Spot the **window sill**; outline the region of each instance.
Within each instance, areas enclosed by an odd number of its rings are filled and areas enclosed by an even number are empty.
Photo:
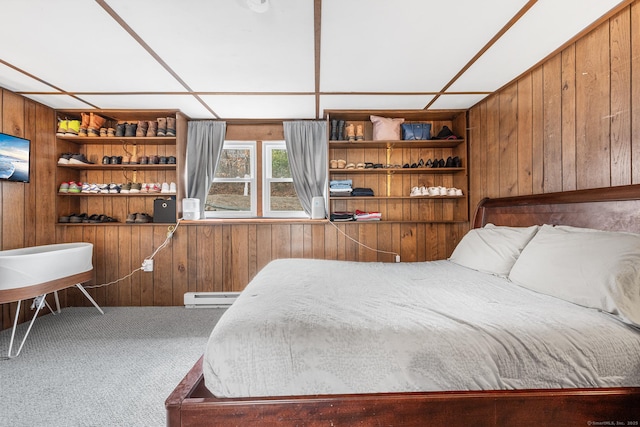
[[[272,224],[293,223],[308,223],[317,224],[329,222],[329,220],[325,218],[321,219],[299,218],[205,218],[207,219],[191,220],[181,220],[180,225],[203,225],[226,224],[267,224],[274,223]]]

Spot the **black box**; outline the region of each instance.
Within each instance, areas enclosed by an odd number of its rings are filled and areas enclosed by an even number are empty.
[[[164,199],[158,198],[154,200],[154,206],[153,223],[176,223],[176,202],[175,198]]]

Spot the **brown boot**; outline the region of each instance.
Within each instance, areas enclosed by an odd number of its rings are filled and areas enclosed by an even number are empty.
[[[148,129],[146,135],[148,137],[155,137],[157,136],[158,126],[158,122],[156,121],[151,121],[147,122],[149,123]]]
[[[176,119],[172,117],[168,117],[166,118],[167,122],[167,126],[165,135],[168,137],[175,137],[176,135]]]
[[[162,117],[157,119],[158,124],[157,135],[158,137],[162,137],[166,136],[167,125],[167,121],[166,118]]]
[[[86,113],[81,113],[81,122],[79,132],[79,136],[84,136],[85,138],[88,134],[88,129],[90,122],[90,114]]]
[[[356,127],[356,131],[355,140],[363,140],[364,138],[363,130],[363,126],[361,125],[357,125]]]
[[[89,125],[88,130],[88,136],[92,137],[96,137],[100,135],[99,131],[100,131],[101,126],[102,128],[106,121],[107,120],[102,117],[94,113],[90,113]]]
[[[347,140],[350,141],[355,141],[355,127],[353,124],[349,124],[346,126],[346,130]]]
[[[135,136],[138,137],[145,137],[149,126],[149,122],[145,121],[139,121],[137,127]]]

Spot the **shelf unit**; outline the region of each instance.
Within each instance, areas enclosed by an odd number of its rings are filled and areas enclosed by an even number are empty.
[[[102,214],[118,219],[117,223],[57,223],[61,226],[96,225],[132,225],[125,222],[129,213],[146,213],[153,215],[154,199],[159,198],[176,198],[177,214],[181,211],[182,189],[181,181],[186,153],[186,117],[177,110],[57,110],[57,118],[81,120],[81,113],[95,113],[108,120],[103,126],[115,128],[118,122],[138,123],[138,121],[153,121],[165,117],[174,117],[176,121],[176,137],[98,137],[67,135],[56,136],[56,162],[62,153],[81,153],[94,164],[57,164],[56,173],[56,217],[65,216],[73,213]],[[58,192],[60,183],[69,181],[103,184],[136,182],[141,183],[151,183],[176,182],[177,193],[66,193]],[[126,156],[127,152],[139,156],[153,156],[176,157],[176,164],[102,164],[103,156]]]
[[[352,211],[357,210],[382,213],[382,221],[433,223],[452,223],[465,222],[469,220],[466,124],[466,111],[459,110],[326,110],[325,115],[328,127],[327,136],[331,137],[331,120],[344,120],[346,124],[363,125],[364,139],[359,141],[328,140],[328,160],[341,159],[354,164],[368,162],[391,167],[359,169],[328,168],[329,180],[351,179],[354,187],[372,188],[374,197],[328,196],[329,212]],[[433,137],[445,126],[449,127],[458,138],[454,140],[419,140],[415,141],[395,140],[373,140],[373,125],[370,119],[371,115],[393,118],[404,118],[406,123],[416,122],[431,123]],[[410,196],[411,188],[437,186],[454,187],[462,190],[463,196]],[[430,168],[426,167],[404,168],[406,164],[418,164],[421,159],[425,162],[430,159],[445,159],[456,156],[461,159],[461,167]]]

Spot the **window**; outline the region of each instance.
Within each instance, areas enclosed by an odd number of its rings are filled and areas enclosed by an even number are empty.
[[[294,187],[287,154],[285,141],[279,141],[277,142],[263,142],[263,149],[264,169],[263,178],[263,216],[268,217],[308,217],[301,205]]]
[[[257,217],[256,151],[256,142],[234,141],[225,141],[220,156],[213,181],[208,194],[205,205],[205,217]]]
[[[287,156],[285,141],[225,141],[218,163],[213,181],[208,194],[205,206],[205,218],[271,217],[290,218],[308,218],[300,203],[295,190]]]

